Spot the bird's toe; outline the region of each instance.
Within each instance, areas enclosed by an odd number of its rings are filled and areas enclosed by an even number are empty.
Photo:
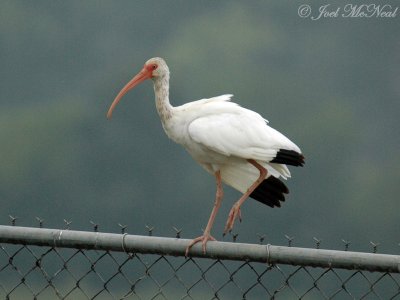
[[[229,233],[232,231],[234,223],[237,217],[238,218],[239,218],[240,223],[242,219],[240,207],[237,207],[235,204],[230,211],[228,217],[225,227],[223,235],[224,237],[229,231]]]
[[[201,242],[202,244],[202,250],[203,254],[206,254],[206,249],[208,240],[209,241],[216,241],[216,239],[212,236],[209,234],[205,233],[203,235],[192,240],[186,248],[185,255],[187,257],[188,257],[190,249],[197,243]]]

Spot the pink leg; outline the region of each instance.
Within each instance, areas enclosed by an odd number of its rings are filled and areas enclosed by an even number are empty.
[[[215,241],[215,238],[211,236],[210,232],[212,227],[219,208],[221,204],[223,196],[222,182],[221,177],[220,171],[219,170],[215,172],[216,180],[216,185],[217,187],[215,203],[205,230],[204,229],[203,235],[192,240],[190,244],[188,245],[186,249],[185,256],[188,256],[190,248],[194,245],[199,242],[202,242],[202,247],[203,253],[206,253],[206,245],[209,240],[214,241]]]
[[[241,216],[240,207],[249,196],[261,183],[265,178],[267,174],[267,170],[253,159],[249,159],[248,162],[255,166],[258,170],[259,170],[260,174],[258,178],[249,188],[242,196],[233,206],[229,214],[228,219],[226,223],[224,231],[224,235],[232,230],[234,223],[236,218],[239,217],[239,220],[241,220]]]

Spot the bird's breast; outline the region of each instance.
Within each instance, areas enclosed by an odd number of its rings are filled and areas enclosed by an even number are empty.
[[[199,144],[195,142],[189,142],[191,143],[187,143],[183,144],[184,147],[193,158],[193,159],[201,164],[223,165],[224,164],[229,160],[229,156],[227,156],[212,150],[201,144]]]

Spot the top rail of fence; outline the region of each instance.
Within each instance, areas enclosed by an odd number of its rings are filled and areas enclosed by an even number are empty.
[[[239,243],[210,241],[207,245],[207,252],[203,254],[199,243],[190,250],[190,257],[196,257],[227,260],[236,260],[272,264],[282,264],[317,267],[351,269],[385,272],[400,273],[400,255],[370,253],[293,247]],[[150,254],[181,256],[185,256],[185,249],[191,240],[185,239],[110,233],[38,228],[13,226],[0,226],[0,243],[31,245],[59,248],[93,249],[98,250]]]

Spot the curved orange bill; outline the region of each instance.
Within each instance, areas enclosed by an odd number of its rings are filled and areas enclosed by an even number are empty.
[[[152,75],[149,71],[144,68],[136,75],[136,76],[123,87],[114,100],[109,109],[107,113],[107,117],[109,120],[112,116],[113,111],[123,96],[130,90],[145,80],[150,79]]]

